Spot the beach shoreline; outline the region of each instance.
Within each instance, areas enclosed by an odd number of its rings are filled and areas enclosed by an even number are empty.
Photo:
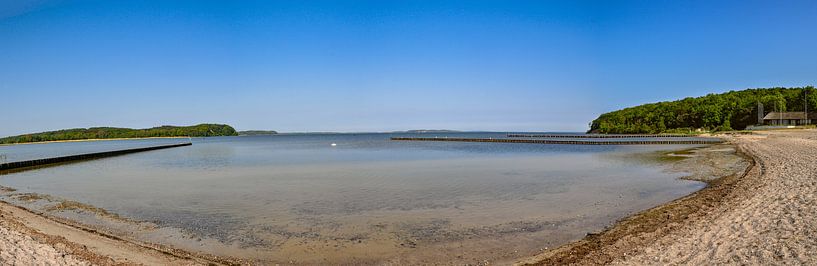
[[[77,222],[40,213],[0,200],[0,250],[10,250],[0,255],[0,263],[27,264],[34,262],[40,262],[51,265],[57,264],[62,265],[237,265],[246,263],[239,259],[213,256],[208,254],[201,254],[164,246],[157,244],[140,242],[85,226]]]
[[[566,244],[538,255],[517,262],[524,265],[583,264],[606,264],[644,262],[632,260],[633,254],[646,254],[637,251],[648,248],[659,239],[686,228],[683,224],[705,220],[711,216],[713,208],[729,208],[741,202],[739,198],[730,198],[738,188],[751,184],[746,176],[757,175],[759,168],[754,150],[746,146],[744,139],[761,139],[756,136],[741,136],[730,139],[751,161],[752,165],[743,172],[712,180],[700,180],[708,183],[707,187],[694,193],[623,219],[603,232],[590,234],[582,240]],[[164,264],[185,265],[208,264],[241,264],[239,259],[209,257],[205,254],[194,254],[189,252],[136,241],[132,241],[87,228],[75,223],[28,210],[5,202],[0,202],[0,236],[6,241],[13,239],[32,250],[41,250],[34,253],[42,258],[54,256],[105,265],[127,262],[149,264],[160,261]],[[42,229],[29,225],[48,224],[73,228],[74,234],[87,235],[72,241],[66,238],[62,229],[44,233]],[[34,243],[20,242],[18,235],[34,239]],[[137,254],[137,256],[124,256],[122,252]],[[24,251],[17,259],[27,258]],[[85,248],[69,248],[77,245]],[[59,242],[52,239],[64,239]],[[111,249],[120,251],[111,253]]]
[[[817,189],[814,179],[817,175],[817,170],[808,163],[817,155],[817,130],[792,130],[788,131],[764,132],[759,135],[729,137],[731,143],[735,144],[741,153],[751,159],[751,166],[744,172],[709,181],[707,187],[689,195],[625,218],[600,233],[589,234],[585,238],[519,261],[516,265],[576,265],[725,264],[765,264],[786,262],[797,264],[812,264],[817,262],[817,242],[814,237],[817,233],[817,210],[814,206]],[[793,204],[785,199],[793,199]]]

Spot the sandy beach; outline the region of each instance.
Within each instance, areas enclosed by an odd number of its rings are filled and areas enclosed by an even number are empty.
[[[762,132],[754,135],[726,137],[755,162],[744,171],[715,180],[696,177],[709,183],[707,188],[685,197],[626,218],[602,232],[588,234],[585,239],[559,247],[520,262],[520,264],[554,265],[623,264],[780,264],[817,264],[817,169],[812,160],[817,157],[817,131],[811,130]],[[48,218],[1,201],[0,206],[0,263],[7,264],[111,265],[120,264],[173,265],[222,264],[241,263],[237,261],[220,260],[114,237],[54,218]]]
[[[817,155],[817,130],[761,131],[754,135],[728,137],[744,153],[754,159],[754,163],[746,172],[712,181],[707,188],[688,196],[638,214],[623,220],[601,233],[591,235],[582,240],[551,250],[519,263],[538,265],[678,265],[725,264],[744,265],[748,264],[761,265],[779,264],[812,265],[817,263],[817,166],[813,163]]]
[[[223,261],[209,259],[200,257],[184,252],[127,240],[90,229],[62,220],[54,218],[48,218],[19,207],[13,206],[5,202],[0,202],[0,264],[7,265],[217,265],[230,264]]]

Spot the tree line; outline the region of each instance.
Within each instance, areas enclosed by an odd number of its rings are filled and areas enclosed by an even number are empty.
[[[93,139],[130,138],[163,137],[199,137],[222,136],[234,136],[238,134],[234,128],[228,125],[218,124],[201,124],[192,126],[163,126],[145,129],[138,129],[107,127],[81,128],[52,131],[0,138],[0,144],[28,143],[34,142],[72,140]]]
[[[803,112],[807,104],[809,112],[817,110],[817,90],[812,86],[787,88],[782,87],[749,89],[718,94],[710,94],[700,97],[691,97],[679,100],[646,104],[615,111],[603,114],[591,122],[589,132],[596,133],[624,134],[639,133],[680,133],[693,131],[697,129],[720,131],[743,129],[758,122],[758,102],[764,106],[764,114],[773,111],[780,111]]]

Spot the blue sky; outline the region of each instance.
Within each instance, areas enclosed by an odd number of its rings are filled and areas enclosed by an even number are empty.
[[[269,129],[284,131],[380,131],[428,128],[512,131],[583,131],[598,114],[633,105],[754,87],[817,85],[817,1],[34,1],[0,0],[0,136],[65,128],[99,126],[148,127],[165,124],[182,125],[210,122],[231,124],[240,130]]]

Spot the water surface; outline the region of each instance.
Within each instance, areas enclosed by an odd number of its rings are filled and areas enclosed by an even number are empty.
[[[597,231],[630,213],[648,208],[703,188],[702,183],[677,179],[681,174],[666,172],[668,162],[654,159],[656,153],[693,147],[688,145],[636,146],[583,146],[503,143],[411,142],[389,141],[393,136],[502,138],[506,133],[422,134],[339,134],[226,137],[193,139],[193,146],[139,153],[0,176],[0,184],[19,190],[10,194],[34,193],[45,194],[102,208],[127,219],[155,224],[157,228],[141,227],[132,237],[204,252],[247,258],[266,263],[447,263],[508,262],[581,237],[587,232]],[[10,158],[26,158],[108,150],[116,148],[168,143],[180,140],[138,140],[1,146],[0,151]],[[106,224],[66,211],[54,211],[59,215],[102,225]],[[134,228],[108,225],[112,228],[132,232]]]

